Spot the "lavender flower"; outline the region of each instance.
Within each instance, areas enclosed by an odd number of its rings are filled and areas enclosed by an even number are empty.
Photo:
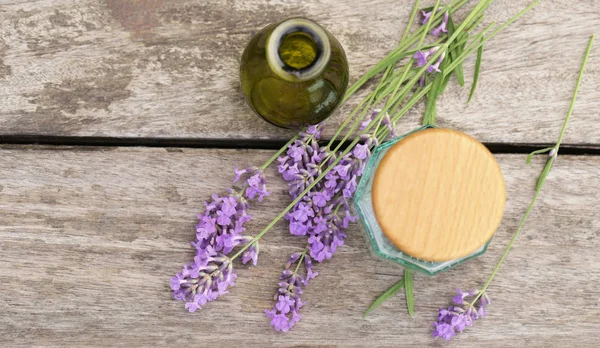
[[[441,24],[430,33],[435,36],[439,36],[443,31],[443,33],[447,33],[447,25],[449,18],[449,13],[447,12],[445,12],[443,19]]]
[[[427,59],[430,54],[431,50],[427,51],[424,51],[418,50],[413,57],[413,58],[417,59],[417,63],[418,67],[422,67],[426,65],[427,63]]]
[[[370,116],[365,120],[362,122],[361,123],[360,129],[361,131],[366,129],[366,128],[375,118],[381,111],[381,109],[374,109]]]
[[[174,292],[175,299],[186,301],[185,308],[192,312],[202,308],[205,304],[218,298],[218,296],[228,293],[227,288],[236,284],[234,282],[237,276],[234,272],[232,265],[231,260],[221,253],[211,251],[202,257],[198,255],[195,257],[194,262],[184,266],[183,270],[175,275],[171,280],[171,287]]]
[[[271,194],[266,188],[266,179],[263,171],[258,169],[254,167],[249,167],[243,170],[239,170],[235,167],[235,178],[233,182],[235,183],[239,180],[242,175],[246,174],[249,176],[246,181],[247,186],[245,192],[245,196],[249,199],[253,199],[258,195],[258,201],[262,202],[263,198]]]
[[[363,142],[358,144],[337,163],[329,173],[320,181],[285,215],[289,223],[290,233],[294,235],[307,236],[308,248],[303,257],[306,273],[304,278],[297,274],[298,266],[295,272],[290,271],[290,266],[298,261],[298,254],[293,254],[288,262],[281,278],[280,288],[276,298],[277,302],[274,308],[265,312],[270,319],[272,326],[279,331],[287,331],[301,318],[297,311],[305,304],[300,299],[300,295],[310,279],[318,274],[312,270],[312,260],[322,262],[333,257],[338,248],[343,245],[347,236],[345,232],[351,222],[357,221],[351,211],[349,201],[356,190],[358,180],[363,173],[366,162],[371,155],[370,148],[377,145],[377,139],[369,134],[361,136]],[[306,132],[300,134],[300,139],[290,145],[285,155],[278,158],[278,169],[283,178],[288,184],[290,195],[295,199],[322,174],[323,168],[331,165],[340,154],[333,154],[328,147],[320,146],[318,142],[322,128],[321,124],[309,127]],[[362,131],[378,116],[379,110],[375,110],[361,125]],[[379,121],[393,133],[389,114]]]
[[[312,271],[312,262],[306,251],[303,253],[295,253],[291,255],[285,269],[280,277],[281,282],[279,284],[280,288],[275,296],[276,303],[273,309],[264,311],[267,317],[271,319],[271,324],[275,330],[285,332],[289,331],[301,318],[299,311],[305,304],[300,297],[303,292],[303,288],[307,285],[309,280],[315,277],[319,273]],[[306,278],[297,273],[302,262],[306,270]],[[298,264],[294,271],[289,270],[294,264]]]
[[[423,17],[422,23],[420,24],[425,25],[427,23],[430,18],[432,14],[432,11],[427,12],[425,11],[421,11],[421,13]]]
[[[437,321],[433,323],[434,327],[433,338],[441,337],[446,340],[450,340],[455,336],[457,332],[461,332],[467,327],[472,326],[475,320],[482,318],[486,315],[485,306],[491,303],[486,293],[481,294],[478,302],[479,306],[471,305],[471,302],[465,301],[469,297],[476,297],[480,295],[479,290],[473,290],[466,292],[457,289],[457,294],[453,298],[454,305],[447,308],[440,308]]]
[[[442,52],[442,53],[435,64],[433,64],[428,67],[427,68],[427,72],[431,73],[435,71],[436,72],[441,72],[441,70],[439,68],[440,64],[441,64],[445,57],[445,52]]]
[[[356,189],[358,179],[362,174],[366,161],[370,155],[370,149],[374,144],[374,137],[366,136],[363,144],[357,144],[351,152],[345,155],[333,169],[325,176],[325,180],[318,183],[286,216],[290,223],[290,233],[294,235],[307,235],[308,239],[310,256],[316,261],[321,262],[332,257],[339,246],[343,245],[347,234],[343,231],[348,227],[348,222],[354,220],[348,201],[353,195]],[[324,163],[329,150],[319,146],[317,136],[308,136],[291,145],[287,156],[279,158],[279,169],[290,188],[290,193],[295,199],[321,172],[321,167],[329,164],[331,159]],[[301,147],[305,152],[296,160],[290,153]],[[388,115],[386,124],[390,124]]]
[[[211,202],[205,202],[205,212],[199,214],[195,241],[191,243],[195,248],[196,252],[193,262],[185,265],[181,271],[171,278],[170,284],[176,300],[186,301],[185,308],[192,312],[202,308],[205,304],[228,292],[227,288],[234,285],[237,277],[234,271],[232,261],[228,256],[237,246],[249,244],[253,237],[244,235],[245,229],[242,225],[251,220],[251,216],[246,213],[249,206],[248,200],[256,198],[260,201],[269,193],[266,189],[266,182],[263,171],[251,167],[243,170],[235,169],[235,183],[244,177],[245,187],[238,193],[230,189],[226,195],[222,196],[213,193]],[[259,252],[258,242],[255,242],[241,254],[243,264],[250,262],[256,266]]]
[[[425,52],[418,50],[413,57],[417,60],[417,66],[420,67],[427,65],[428,61],[427,61],[429,57],[435,54],[439,49],[439,47],[434,47],[429,50]],[[439,57],[437,62],[427,67],[427,72],[431,73],[436,72],[442,72],[439,68],[440,65],[443,61],[445,57],[445,51]]]

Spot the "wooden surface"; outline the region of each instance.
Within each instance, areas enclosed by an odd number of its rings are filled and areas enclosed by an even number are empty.
[[[194,314],[186,313],[181,302],[172,300],[168,278],[194,255],[188,243],[194,236],[195,215],[211,192],[220,192],[230,184],[232,162],[241,165],[263,162],[269,155],[268,151],[182,149],[5,147],[0,150],[0,207],[2,214],[0,228],[0,336],[3,346],[38,344],[42,345],[171,346],[190,344],[197,346],[287,346],[306,345],[405,346],[442,345],[429,337],[438,306],[448,305],[455,287],[469,288],[481,285],[518,223],[532,195],[535,179],[544,162],[538,157],[530,167],[524,164],[524,155],[498,155],[498,161],[506,174],[508,199],[505,218],[488,252],[482,257],[434,277],[415,275],[416,316],[407,317],[403,295],[392,299],[363,321],[360,317],[372,300],[401,277],[402,267],[370,257],[360,228],[353,224],[346,244],[332,260],[315,266],[320,275],[304,292],[303,320],[287,335],[271,331],[263,310],[272,306],[279,274],[289,254],[304,247],[304,238],[292,237],[282,223],[264,237],[258,267],[237,266],[239,278],[231,293]],[[597,189],[600,178],[599,157],[560,157],[522,235],[489,292],[493,302],[488,317],[467,330],[451,346],[474,347],[572,346],[597,347],[600,310],[598,306],[600,273],[598,258],[600,222],[597,217],[600,200]],[[269,186],[275,193],[261,204],[252,205],[252,231],[266,224],[283,203],[291,201],[273,169],[267,173]]]
[[[475,139],[459,131],[441,128],[422,130],[409,135],[390,147],[377,166],[372,185],[372,201],[375,217],[385,236],[404,253],[426,261],[439,262],[454,260],[470,255],[487,243],[497,229],[503,215],[506,198],[505,186],[502,173],[497,162],[488,149]]]
[[[268,23],[297,15],[314,19],[330,30],[344,46],[350,66],[351,81],[355,80],[398,42],[411,10],[413,0],[370,0],[298,1],[276,0],[233,1],[219,0],[3,0],[0,11],[0,135],[88,136],[211,139],[288,139],[292,133],[275,129],[251,113],[244,102],[239,85],[239,62],[243,49],[253,34]],[[568,103],[587,41],[600,21],[600,11],[595,0],[544,0],[540,5],[491,41],[485,50],[478,90],[470,104],[466,103],[469,88],[459,88],[454,80],[439,102],[440,125],[462,130],[484,142],[517,143],[554,141]],[[588,126],[597,122],[600,100],[595,93],[600,87],[600,45],[595,45],[574,118],[564,142],[574,144],[600,144],[600,127]],[[526,6],[531,0],[497,0],[488,11],[484,24],[507,19]],[[337,113],[327,134],[331,134],[350,108],[359,102],[356,98]],[[417,107],[400,126],[401,130],[411,130],[422,110]],[[474,60],[471,56],[465,67],[467,81],[471,80]]]
[[[508,192],[505,217],[486,255],[435,277],[415,276],[416,315],[408,319],[402,294],[394,297],[363,321],[361,314],[376,297],[399,279],[404,269],[369,256],[360,226],[352,225],[346,244],[333,259],[315,267],[321,274],[306,290],[302,321],[288,334],[273,333],[262,310],[272,307],[277,278],[289,254],[303,247],[305,240],[291,236],[282,222],[265,236],[258,267],[237,266],[239,278],[231,293],[195,314],[186,313],[182,303],[171,299],[168,278],[191,258],[196,213],[212,192],[222,192],[229,184],[233,166],[258,165],[271,155],[271,151],[179,148],[173,144],[273,147],[269,140],[283,141],[292,134],[269,126],[245,107],[238,81],[239,57],[252,34],[268,23],[295,15],[307,16],[326,26],[345,47],[353,80],[392,48],[400,37],[412,5],[410,0],[337,0],[325,1],[251,0],[0,0],[0,347],[59,346],[218,346],[326,346],[597,347],[600,340],[600,264],[598,260],[600,241],[600,127],[597,120],[600,107],[600,45],[594,46],[561,154],[523,232],[490,289],[490,315],[449,344],[430,338],[437,307],[448,305],[455,288],[479,287],[492,269],[529,203],[545,157],[536,157],[531,166],[525,166],[524,146],[555,142],[570,99],[587,40],[600,24],[600,11],[595,0],[546,0],[486,45],[478,90],[470,104],[465,103],[469,92],[452,81],[438,103],[439,125],[463,131],[505,153],[496,155],[505,177]],[[283,183],[270,168],[267,179],[274,194],[251,209],[255,216],[249,231],[256,233],[290,201]],[[484,23],[506,20],[526,5],[529,0],[499,0],[489,9]],[[424,110],[421,104],[399,123],[399,132],[415,129]],[[353,99],[332,118],[326,134],[331,134],[357,99]],[[154,147],[111,147],[106,144],[131,144],[132,139]],[[16,144],[38,140],[56,143],[55,147]],[[466,63],[466,80],[472,78],[473,57]],[[567,150],[591,155],[568,156]],[[73,143],[101,146],[66,146]]]

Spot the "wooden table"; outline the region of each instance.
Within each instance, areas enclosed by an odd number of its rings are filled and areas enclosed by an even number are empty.
[[[4,0],[0,2],[0,286],[0,340],[2,346],[326,346],[597,347],[600,336],[600,216],[600,47],[594,47],[562,152],[524,230],[488,292],[493,300],[489,316],[448,344],[430,337],[438,306],[447,306],[455,288],[480,287],[492,270],[528,205],[545,158],[538,155],[530,166],[525,165],[525,153],[555,142],[567,109],[587,40],[600,23],[600,13],[596,1],[547,0],[486,45],[479,87],[471,103],[466,103],[468,91],[452,81],[439,103],[439,125],[464,131],[479,139],[495,152],[506,179],[508,200],[504,220],[486,255],[434,277],[415,275],[416,315],[408,318],[402,294],[394,297],[364,320],[360,317],[372,301],[402,276],[403,268],[370,257],[360,226],[351,226],[347,243],[332,260],[315,266],[320,274],[306,290],[302,321],[287,335],[272,331],[263,310],[272,306],[278,276],[289,254],[303,247],[304,239],[290,236],[283,222],[265,236],[258,267],[238,266],[239,280],[230,294],[192,314],[185,311],[181,302],[173,300],[168,279],[192,256],[195,216],[212,192],[221,192],[231,184],[233,166],[261,164],[293,134],[258,119],[244,104],[238,81],[239,55],[254,32],[271,22],[295,15],[309,16],[327,27],[345,46],[354,80],[391,49],[399,39],[413,3],[409,0],[291,1],[159,0]],[[252,232],[264,227],[290,200],[283,182],[271,168],[267,174],[273,195],[253,208]],[[529,0],[499,0],[489,9],[485,22],[505,20],[526,6]],[[422,114],[422,105],[399,123],[399,133],[416,127]],[[331,118],[328,137],[358,101],[356,97]],[[472,76],[474,57],[465,66],[468,81]]]

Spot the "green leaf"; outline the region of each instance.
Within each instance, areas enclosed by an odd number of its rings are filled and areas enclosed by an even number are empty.
[[[443,60],[440,66],[440,70],[443,72],[447,70],[448,66],[452,63],[453,59],[451,55],[448,55],[447,59]],[[446,87],[448,83],[451,78],[452,74],[447,74],[444,79],[440,88],[440,89],[437,94],[438,96],[442,94],[445,90]],[[454,72],[456,69],[455,67]]]
[[[477,53],[477,57],[476,59],[474,75],[469,96],[467,103],[470,102],[470,101],[474,94],[474,92],[476,88],[479,76],[482,57],[483,51],[483,45],[481,45],[478,49]]]
[[[555,158],[554,156],[549,158],[540,176],[536,185],[536,190],[540,190],[553,165]]]
[[[457,38],[451,44],[449,48],[449,59],[454,60],[460,56],[464,49],[464,44],[457,44],[461,41],[467,36],[462,34],[457,36]],[[458,82],[460,86],[464,86],[464,76],[462,62],[454,69],[454,73]],[[447,32],[448,37],[451,37],[455,31],[455,25],[451,15],[449,13],[447,25],[448,34]]]
[[[405,288],[407,307],[409,315],[410,316],[412,317],[414,313],[414,303],[413,286],[412,273],[410,270],[406,269],[405,268],[404,281]]]
[[[432,126],[435,122],[437,110],[436,109],[436,97],[433,84],[432,87],[428,92],[427,97],[426,107],[423,119],[423,124],[426,125],[431,124]],[[437,79],[434,79],[434,85]]]
[[[529,165],[534,155],[548,152],[552,150],[553,148],[554,147],[550,147],[546,148],[534,151],[529,154],[526,159],[526,163]]]
[[[423,124],[435,124],[437,116],[437,99],[443,92],[446,87],[448,82],[450,78],[450,74],[444,78],[443,73],[436,73],[434,78],[430,89],[427,94],[427,100],[425,112],[423,120]],[[446,67],[451,63],[450,59],[444,59],[440,65],[440,70],[443,72]]]
[[[391,287],[374,301],[364,314],[363,319],[375,309],[377,308],[384,302],[388,299],[393,296],[400,290],[404,287],[404,278],[401,278],[398,282]]]

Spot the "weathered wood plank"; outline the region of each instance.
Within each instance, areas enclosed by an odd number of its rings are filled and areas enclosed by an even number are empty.
[[[536,177],[544,163],[539,156],[530,167],[524,164],[524,155],[498,155],[507,182],[508,198],[505,219],[486,256],[434,277],[415,275],[416,316],[408,319],[402,295],[395,297],[363,321],[360,316],[374,298],[397,280],[403,268],[370,257],[359,226],[352,226],[346,244],[331,261],[315,266],[321,275],[306,289],[302,321],[288,335],[272,332],[262,310],[272,306],[277,277],[288,255],[304,246],[302,238],[289,236],[283,223],[265,236],[258,268],[238,267],[238,283],[231,293],[195,314],[186,313],[181,302],[172,300],[168,280],[192,255],[188,242],[192,239],[195,214],[212,192],[228,187],[232,165],[258,164],[270,155],[268,151],[123,148],[80,148],[6,147],[0,148],[0,342],[5,346],[51,345],[56,346],[185,346],[299,346],[440,346],[429,336],[437,307],[447,305],[455,287],[480,287],[519,221],[533,193]],[[455,343],[467,347],[491,346],[496,347],[596,347],[598,341],[600,264],[598,260],[600,225],[598,218],[600,172],[600,157],[564,157],[559,158],[526,228],[489,291],[493,300],[488,317],[467,330]],[[274,194],[264,202],[253,206],[253,232],[262,226],[288,201],[282,181],[271,170],[267,175]]]
[[[394,46],[399,39],[412,5],[413,0],[336,0],[325,3],[315,0],[298,2],[261,0],[238,2],[219,0],[137,0],[133,1],[117,0],[91,1],[59,0],[24,1],[3,1],[0,10],[0,135],[39,135],[231,139],[240,138],[285,139],[292,133],[276,129],[252,114],[243,101],[238,80],[238,67],[242,50],[254,32],[271,22],[298,15],[314,18],[332,31],[341,41],[347,52],[353,77],[357,78]],[[440,124],[468,132],[484,142],[552,142],[568,105],[587,38],[597,27],[600,15],[594,0],[579,1],[576,6],[569,0],[548,0],[486,45],[479,88],[472,102],[466,105],[468,89],[461,89],[453,82],[439,104]],[[595,46],[566,142],[582,144],[600,144],[600,127],[588,127],[596,121],[599,107],[600,72],[597,63],[599,48]],[[530,0],[498,0],[491,8],[484,23],[505,20],[525,6]],[[332,118],[329,134],[348,112],[355,100]],[[416,109],[403,124],[402,130],[413,128],[422,109]],[[470,58],[466,67],[467,82],[471,78],[473,62]]]

